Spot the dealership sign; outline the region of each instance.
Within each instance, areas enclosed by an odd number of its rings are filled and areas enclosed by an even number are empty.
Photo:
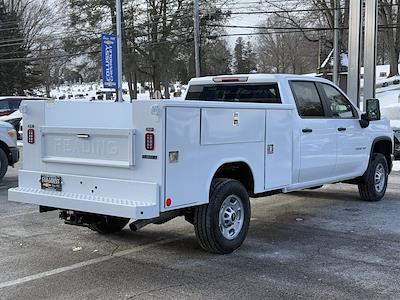
[[[117,57],[117,37],[113,35],[106,34],[102,34],[102,46],[101,44],[102,52],[102,67],[103,87],[108,88],[117,89],[118,84]]]

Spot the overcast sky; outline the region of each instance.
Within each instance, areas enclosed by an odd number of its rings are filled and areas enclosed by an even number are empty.
[[[259,25],[266,19],[266,15],[256,14],[251,15],[233,15],[230,20],[228,24],[229,25],[251,26],[255,26]],[[232,5],[232,12],[256,11],[263,9],[263,5],[251,3],[253,4],[249,4],[249,2],[254,2],[256,1],[242,0],[236,0],[235,2],[239,4]],[[234,34],[251,33],[256,31],[254,29],[234,28],[227,28],[227,34]],[[228,42],[233,46],[238,36],[227,37]],[[246,40],[249,38],[253,39],[255,36],[243,36]]]

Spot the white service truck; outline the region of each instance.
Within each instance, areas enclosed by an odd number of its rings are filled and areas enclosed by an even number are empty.
[[[208,77],[191,80],[185,101],[136,101],[132,103],[58,102],[35,101],[23,103],[21,109],[24,115],[24,155],[23,168],[19,173],[19,187],[9,190],[9,200],[18,202],[38,204],[41,212],[57,209],[67,224],[87,226],[91,229],[103,233],[119,232],[133,218],[130,228],[136,230],[150,223],[160,224],[181,215],[194,226],[199,243],[205,250],[216,253],[230,253],[242,244],[248,231],[250,219],[250,198],[319,187],[325,184],[344,182],[358,185],[361,198],[366,201],[378,201],[384,196],[393,159],[393,134],[388,121],[380,118],[379,101],[372,99],[367,101],[367,113],[363,113],[351,103],[343,92],[327,80],[302,76],[253,74],[251,75]]]

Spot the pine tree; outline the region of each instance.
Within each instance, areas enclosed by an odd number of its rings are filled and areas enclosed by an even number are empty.
[[[204,76],[214,75],[218,75],[231,74],[231,65],[232,57],[231,52],[226,41],[222,39],[217,39],[209,41],[203,51],[202,60],[202,64],[203,68],[202,72]]]
[[[256,64],[256,60],[252,45],[250,41],[247,41],[244,51],[243,57],[244,65],[246,73],[249,73],[257,69]]]
[[[242,37],[238,37],[236,41],[234,51],[234,69],[235,73],[248,73],[248,70],[246,70],[245,62],[244,57],[245,59],[244,53],[245,55],[245,45],[244,41]]]

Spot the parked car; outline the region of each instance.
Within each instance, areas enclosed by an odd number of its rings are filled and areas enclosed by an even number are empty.
[[[13,125],[18,135],[18,139],[22,139],[19,133],[20,123],[22,119],[22,115],[19,111],[19,108],[22,101],[29,100],[46,100],[46,98],[34,97],[12,96],[8,96],[6,97],[0,97],[0,121],[4,121],[9,123]]]
[[[16,130],[18,135],[18,139],[21,140],[22,138],[19,134],[19,130],[21,126],[22,118],[22,113],[18,110],[16,110],[16,111],[9,115],[3,116],[0,117],[0,121],[3,121],[13,125],[14,129]]]
[[[395,160],[400,160],[400,128],[396,128],[395,130],[394,128],[394,140],[395,138],[394,152]]]
[[[19,159],[19,151],[17,145],[17,132],[10,123],[0,121],[0,181],[4,177],[7,171],[9,166],[13,166]]]
[[[6,116],[11,114],[19,109],[20,105],[23,100],[43,100],[46,98],[36,97],[16,96],[1,96],[0,99],[0,116]]]
[[[395,104],[382,108],[382,115],[390,120],[391,128],[393,129],[394,133],[394,152],[395,160],[400,160],[400,102],[399,104]]]

